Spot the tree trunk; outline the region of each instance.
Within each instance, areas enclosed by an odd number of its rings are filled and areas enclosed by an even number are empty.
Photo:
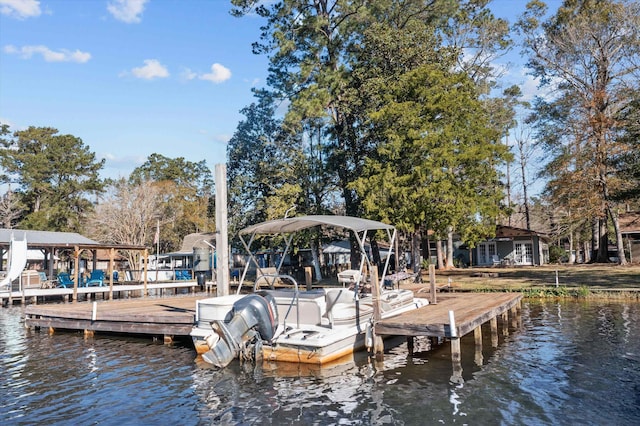
[[[609,214],[612,220],[616,236],[616,240],[618,263],[621,265],[626,265],[627,263],[626,256],[624,250],[624,242],[622,236],[617,213],[609,206],[608,209]]]
[[[606,217],[598,219],[598,247],[597,256],[595,260],[596,263],[609,263],[608,252],[608,241],[607,222]]]
[[[443,255],[442,240],[438,239],[436,241],[437,261],[437,268],[441,270],[445,269],[444,268]]]
[[[598,236],[599,232],[599,222],[597,218],[592,218],[591,249],[591,254],[589,257],[589,263],[595,262],[598,257],[599,240]]]
[[[583,244],[583,249],[584,257],[583,262],[586,263],[590,263],[591,261],[591,257],[592,249],[591,249],[589,241],[584,241]]]
[[[572,254],[574,251],[574,244],[573,231],[570,231],[569,236],[569,250],[568,263],[571,264],[575,263],[573,259]]]
[[[447,269],[451,269],[455,267],[453,260],[453,254],[454,250],[453,241],[453,228],[449,227],[448,231],[447,246],[447,254],[446,267]]]
[[[319,259],[320,259],[319,252],[319,245],[316,241],[312,241],[312,257],[315,270],[316,278],[318,281],[322,280],[322,273],[321,271]]]
[[[416,229],[412,234],[412,255],[411,253],[412,259],[411,258],[412,265],[412,269],[414,273],[420,273],[420,245],[421,237],[419,229]]]
[[[376,239],[371,239],[370,243],[371,247],[372,260],[374,265],[378,268],[378,273],[380,277],[382,273],[383,266],[381,258],[379,246]]]

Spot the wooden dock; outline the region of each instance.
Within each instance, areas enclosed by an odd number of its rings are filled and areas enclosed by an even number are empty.
[[[25,327],[45,328],[52,332],[56,329],[81,330],[90,335],[94,332],[140,334],[162,336],[167,343],[177,336],[188,336],[192,329],[194,323],[196,300],[208,297],[202,294],[197,296],[185,296],[154,298],[144,298],[124,300],[95,302],[91,303],[34,305],[30,305],[25,308]]]
[[[30,303],[46,302],[56,299],[61,299],[66,302],[77,300],[80,298],[91,299],[95,299],[100,295],[102,299],[127,298],[136,295],[142,295],[146,294],[161,295],[168,293],[177,294],[180,290],[185,290],[193,293],[199,286],[196,281],[178,281],[174,282],[170,282],[139,284],[120,284],[111,286],[78,287],[75,291],[74,296],[74,288],[27,288],[20,291],[0,291],[0,307],[8,304],[12,304],[17,301],[23,304]]]
[[[141,335],[163,336],[165,342],[171,342],[176,336],[189,336],[195,321],[195,312],[196,300],[210,296],[205,294],[196,295],[156,298],[143,298],[109,301],[83,302],[72,304],[28,305],[25,309],[25,327],[45,328],[52,332],[56,329],[79,330],[91,335],[95,332],[118,333],[127,333]],[[375,323],[375,333],[381,336],[385,335],[408,336],[409,350],[412,350],[412,338],[416,336],[425,336],[450,339],[452,347],[452,356],[454,361],[460,357],[459,338],[473,331],[477,342],[481,342],[481,325],[489,321],[497,339],[497,319],[500,315],[505,323],[510,311],[515,319],[523,296],[518,293],[439,293],[437,304],[433,304]]]
[[[437,303],[428,305],[417,310],[408,312],[395,317],[377,322],[375,328],[376,334],[385,335],[420,336],[440,337],[444,338],[461,337],[467,334],[483,324],[516,308],[520,305],[522,294],[518,293],[439,293]],[[454,313],[455,330],[450,329],[450,312]]]
[[[509,313],[511,313],[512,324],[517,325],[521,307],[522,293],[451,293],[438,295],[437,304],[430,304],[417,310],[408,312],[392,318],[379,321],[375,324],[375,334],[382,336],[386,335],[407,336],[408,352],[413,353],[413,338],[417,336],[426,336],[439,339],[448,339],[451,344],[451,354],[455,381],[461,379],[461,351],[460,338],[473,331],[477,355],[482,352],[482,324],[489,322],[491,329],[491,339],[493,347],[498,345],[498,316],[502,318],[503,324],[507,324]]]

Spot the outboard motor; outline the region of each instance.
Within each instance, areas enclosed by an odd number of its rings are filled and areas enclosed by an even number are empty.
[[[264,291],[245,296],[234,304],[232,310],[232,319],[228,322],[217,320],[210,325],[220,338],[213,342],[209,351],[202,355],[203,359],[219,368],[226,367],[233,359],[239,355],[252,340],[256,340],[260,343],[264,340],[271,340],[274,336],[278,325],[277,308],[274,297]]]

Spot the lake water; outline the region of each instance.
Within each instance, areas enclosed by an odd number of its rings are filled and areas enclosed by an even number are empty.
[[[417,339],[413,357],[408,356],[405,341],[385,354],[384,362],[370,362],[364,357],[326,369],[305,369],[296,365],[262,366],[233,364],[219,372],[195,358],[195,352],[189,343],[167,346],[146,339],[106,336],[85,339],[82,333],[58,333],[53,335],[24,329],[22,307],[0,308],[0,424],[105,425],[294,424],[354,424],[433,425],[444,424],[507,425],[640,425],[640,303],[524,301],[520,324],[504,333],[501,324],[498,345],[493,348],[489,329],[483,327],[483,352],[475,352],[473,334],[462,339],[462,372],[453,372],[448,343],[427,352],[428,340]]]

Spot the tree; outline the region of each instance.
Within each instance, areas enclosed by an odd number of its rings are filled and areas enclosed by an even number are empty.
[[[359,39],[365,30],[378,19],[395,20],[398,26],[404,25],[403,21],[417,21],[430,22],[436,19],[444,21],[447,15],[439,12],[450,6],[436,1],[411,1],[402,3],[383,0],[369,2],[342,0],[285,0],[268,6],[256,0],[233,0],[236,15],[240,16],[253,11],[267,20],[262,29],[261,41],[254,44],[254,53],[271,55],[268,82],[275,98],[284,99],[290,102],[284,125],[291,133],[298,133],[305,128],[310,129],[322,126],[321,134],[327,140],[322,145],[327,148],[326,165],[336,177],[336,182],[344,202],[344,209],[349,216],[361,214],[357,195],[349,184],[359,176],[364,159],[370,151],[370,147],[365,144],[357,128],[363,117],[357,114],[358,92],[349,84],[350,72],[350,53],[358,48]]]
[[[120,178],[109,185],[105,194],[97,205],[94,212],[87,218],[86,227],[89,236],[105,243],[126,245],[149,246],[153,244],[153,238],[158,212],[162,211],[164,201],[161,188],[152,181],[145,181],[138,183],[133,183]],[[132,268],[141,264],[140,251],[127,251],[126,255]]]
[[[134,169],[129,178],[130,182],[134,184],[140,184],[151,181],[163,195],[163,201],[156,213],[162,223],[160,240],[162,248],[169,251],[179,249],[183,238],[187,234],[197,232],[205,232],[216,227],[213,222],[215,215],[212,215],[214,199],[211,195],[213,188],[213,178],[210,170],[204,160],[196,163],[186,160],[182,157],[174,159],[155,153],[149,156],[144,164]]]
[[[298,201],[302,189],[292,181],[294,149],[286,133],[281,128],[281,121],[274,117],[275,107],[267,97],[261,97],[258,102],[246,107],[241,111],[246,117],[238,125],[234,134],[227,145],[230,218],[230,230],[233,234],[247,225],[263,221],[278,215],[283,216],[285,211]]]
[[[481,233],[488,235],[495,231],[495,219],[498,215],[502,191],[496,166],[509,158],[505,146],[499,143],[499,133],[492,129],[484,104],[479,100],[475,84],[465,73],[453,73],[441,70],[438,66],[424,66],[405,73],[385,93],[387,100],[379,111],[371,114],[371,120],[388,142],[379,144],[375,157],[367,160],[365,174],[353,184],[363,198],[367,213],[395,224],[401,229],[416,233],[425,223],[441,240],[452,228],[461,234],[463,240],[473,245]]]
[[[16,223],[17,219],[22,215],[22,207],[18,198],[14,192],[9,188],[5,194],[0,197],[0,227],[8,229],[12,229]]]
[[[620,132],[625,126],[620,114],[633,100],[633,94],[638,91],[640,64],[640,4],[623,0],[566,0],[554,16],[540,24],[540,20],[546,11],[546,5],[540,1],[531,1],[519,24],[524,36],[525,47],[530,54],[528,65],[534,75],[540,78],[542,83],[554,89],[554,97],[539,100],[536,105],[538,132],[538,138],[546,143],[558,159],[566,158],[571,154],[581,157],[576,159],[581,168],[561,167],[568,175],[571,182],[579,182],[578,173],[586,179],[582,181],[589,186],[580,202],[589,203],[595,220],[599,221],[597,262],[608,262],[607,217],[611,218],[614,226],[620,263],[626,263],[615,201],[611,194],[617,192],[622,182],[619,171],[612,167],[614,160],[629,151],[630,147],[620,137]]]
[[[26,229],[33,229],[57,231],[80,231],[82,219],[94,208],[88,197],[102,192],[105,183],[98,175],[104,164],[104,160],[97,161],[94,155],[80,138],[70,135],[60,135],[56,129],[47,127],[30,127],[26,130],[16,131],[11,138],[0,138],[0,164],[4,172],[0,180],[4,183],[15,183],[17,187],[15,192],[24,208],[24,215],[20,218],[19,226]]]

